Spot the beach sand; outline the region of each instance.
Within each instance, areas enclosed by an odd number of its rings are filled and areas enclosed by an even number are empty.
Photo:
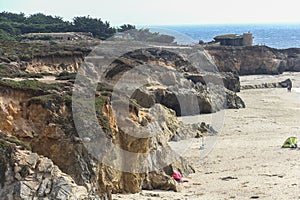
[[[201,144],[201,140],[197,139],[190,140],[190,145],[186,145],[186,150],[183,155],[192,165],[197,171],[185,178],[190,182],[180,184],[181,192],[161,191],[145,191],[135,194],[125,195],[117,194],[113,195],[113,199],[150,200],[160,199],[215,200],[238,199],[238,200],[249,199],[274,199],[278,200],[289,199],[300,199],[300,153],[299,149],[295,150],[281,148],[286,138],[297,135],[300,140],[300,93],[297,93],[297,87],[289,93],[285,88],[276,88],[272,89],[260,89],[244,90],[239,93],[246,105],[245,109],[233,110],[225,110],[223,124],[221,131],[211,151],[204,158],[199,148]],[[249,76],[245,77],[241,77],[241,84],[248,84],[259,79],[263,82],[276,82],[273,76]],[[277,77],[281,82],[287,77],[292,78],[294,86],[300,87],[300,78],[299,73],[286,73]],[[211,148],[210,144],[205,144],[204,148]],[[192,116],[189,120],[193,121]]]

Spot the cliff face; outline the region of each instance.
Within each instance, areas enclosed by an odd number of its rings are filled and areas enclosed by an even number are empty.
[[[52,159],[61,169],[69,174],[72,174],[74,179],[80,184],[84,184],[84,180],[90,179],[79,171],[90,171],[87,167],[82,169],[82,166],[90,166],[85,163],[89,162],[90,157],[85,155],[83,149],[82,145],[72,142],[75,131],[71,122],[72,115],[70,105],[70,101],[67,100],[66,97],[58,94],[52,94],[47,91],[26,90],[21,88],[14,88],[7,85],[2,85],[1,94],[1,118],[6,120],[1,125],[0,129],[6,133],[13,135],[29,145],[34,152]],[[81,162],[74,162],[80,157],[82,158]]]
[[[51,159],[59,168],[63,172],[71,176],[74,183],[80,186],[84,186],[89,193],[104,193],[108,191],[117,192],[137,192],[143,189],[158,189],[173,190],[177,191],[177,183],[170,177],[173,168],[179,169],[186,174],[193,172],[193,169],[183,160],[174,163],[166,169],[149,173],[129,173],[119,171],[103,164],[89,153],[83,143],[87,138],[80,138],[76,132],[72,119],[72,114],[69,100],[61,94],[54,94],[50,91],[36,92],[6,86],[1,89],[1,119],[2,123],[0,129],[7,134],[12,135],[29,146],[33,152]],[[105,102],[101,107],[103,114],[101,117],[106,122],[102,125],[107,127],[110,131],[107,133],[112,136],[111,140],[117,145],[125,149],[135,152],[148,152],[159,146],[162,148],[167,148],[167,143],[177,132],[181,125],[175,116],[175,112],[161,106],[157,106],[157,112],[168,118],[167,122],[161,123],[165,131],[158,134],[153,138],[139,139],[125,135],[120,129],[117,124],[110,105]],[[132,112],[132,118],[128,119],[128,123],[136,123],[137,128],[150,119],[148,111]],[[27,194],[30,198],[37,194],[34,188],[42,187],[41,180],[33,179],[35,185],[33,189]],[[191,135],[202,134],[200,130],[190,128]],[[4,183],[9,185],[22,180],[16,180],[12,178],[12,183]],[[114,152],[114,147],[106,150]],[[142,165],[138,161],[135,165]],[[9,176],[4,180],[7,182]],[[34,168],[34,166],[29,166],[29,168]],[[6,186],[10,188],[13,186]]]
[[[25,72],[30,73],[57,74],[64,71],[72,72],[76,72],[78,68],[83,61],[85,56],[87,56],[91,50],[92,46],[98,44],[98,41],[90,41],[78,43],[79,42],[72,42],[68,43],[60,42],[62,43],[50,42],[7,42],[1,41],[0,44],[1,45],[0,52],[0,71],[2,76],[5,71],[13,72],[16,74],[21,74]],[[6,65],[9,69],[3,70]],[[7,73],[7,75],[13,75],[8,73]],[[12,67],[15,70],[11,70]]]
[[[70,176],[62,172],[50,159],[49,159],[32,152],[19,145],[23,144],[15,138],[9,137],[2,133],[0,133],[0,175],[1,179],[0,184],[0,199],[30,199],[34,198],[61,199],[68,199],[72,198],[77,199],[84,199],[93,196],[88,193],[86,188],[82,186],[78,186]]]
[[[300,70],[300,49],[298,48],[289,48],[291,49],[287,49],[279,50],[278,56],[279,58],[283,58],[282,65],[285,71],[292,71],[299,72]]]
[[[226,108],[239,108],[244,107],[243,101],[234,93],[239,91],[239,78],[229,73],[222,74],[212,70],[208,72],[199,72],[185,57],[189,55],[187,51],[181,55],[157,48],[149,48],[141,51],[134,51],[114,60],[104,74],[103,82],[99,83],[95,96],[96,100],[93,105],[96,110],[96,116],[99,124],[105,130],[103,135],[110,143],[130,152],[138,154],[130,160],[125,160],[116,150],[115,146],[106,146],[103,159],[118,162],[118,158],[127,163],[131,163],[133,168],[138,168],[152,164],[157,169],[152,171],[136,172],[120,171],[98,159],[89,150],[87,145],[93,145],[93,135],[81,136],[75,128],[73,116],[75,111],[71,108],[72,83],[45,84],[38,81],[16,81],[0,80],[0,129],[7,135],[12,135],[26,145],[30,147],[32,152],[23,152],[14,147],[23,160],[34,160],[33,165],[26,166],[31,175],[29,179],[27,174],[18,179],[16,175],[20,170],[12,169],[10,162],[17,163],[17,159],[14,154],[8,158],[3,159],[8,167],[4,170],[6,174],[2,180],[5,180],[2,187],[6,192],[0,195],[12,195],[8,192],[15,184],[20,185],[23,180],[31,180],[32,186],[24,196],[31,198],[38,196],[41,188],[48,188],[49,184],[56,182],[57,177],[64,177],[69,176],[66,181],[70,192],[66,193],[69,198],[73,197],[73,191],[79,190],[83,197],[88,193],[94,195],[110,191],[115,192],[138,192],[142,189],[151,189],[178,190],[176,181],[171,177],[174,168],[186,175],[193,172],[193,168],[183,159],[174,156],[167,142],[194,137],[200,137],[208,133],[213,134],[213,130],[210,126],[203,124],[185,125],[177,120],[176,115],[185,115],[214,112]],[[120,90],[124,92],[122,88],[113,87],[130,69],[140,69],[142,73],[151,74],[147,78],[149,82],[136,89],[135,93],[128,99],[116,91]],[[83,61],[81,56],[74,58],[72,53],[71,57],[48,56],[35,57],[31,63],[39,63],[31,69],[37,73],[40,66],[51,65],[51,70],[76,70],[75,64]],[[129,102],[129,107],[122,107],[130,114],[122,119],[118,118],[114,109],[114,103],[125,104]],[[151,137],[139,138],[140,131],[150,124],[155,124],[151,131],[156,134]],[[52,171],[38,170],[34,162],[45,162],[50,163]],[[209,69],[212,65],[201,50],[201,61],[205,69]],[[87,119],[82,120],[81,127],[89,133],[88,128],[94,125]],[[53,194],[48,193],[49,189],[41,190],[41,194],[45,197],[56,195],[60,192]],[[127,134],[127,131],[121,123],[130,124],[132,128],[131,134]],[[39,173],[48,173],[50,178],[46,180],[38,178]],[[152,153],[148,160],[143,157],[141,153]],[[190,96],[195,97],[194,105],[190,105]],[[138,66],[158,66],[158,68],[140,68]],[[55,68],[59,66],[70,66],[74,67],[66,68]],[[214,79],[219,81],[216,85],[212,84]],[[47,159],[36,155],[35,153],[47,157]],[[153,69],[157,69],[159,73],[154,73]],[[201,109],[193,110],[195,106]],[[168,159],[175,161],[168,163]],[[118,94],[114,99],[114,93]],[[7,174],[14,170],[11,175]],[[60,190],[62,186],[55,191]]]
[[[47,55],[35,55],[33,59],[29,62],[24,63],[22,67],[29,73],[46,73],[57,74],[64,71],[71,72],[76,72],[83,61],[84,59],[84,55],[80,52],[73,52],[71,53],[65,52],[61,54]]]
[[[129,53],[113,62],[110,67],[106,72],[105,76],[108,83],[114,85],[125,74],[129,72],[134,77],[143,77],[143,80],[136,79],[136,84],[144,84],[134,92],[131,97],[137,101],[142,107],[148,108],[157,103],[161,104],[175,111],[177,116],[191,115],[205,113],[210,113],[218,111],[225,108],[242,108],[245,106],[242,100],[235,94],[240,91],[239,78],[231,73],[222,73],[217,70],[206,55],[206,52],[201,49],[191,49],[179,54],[173,53],[171,47],[170,50],[162,50],[158,48],[150,48]],[[200,54],[195,58],[189,58],[195,51]],[[189,102],[194,100],[194,102]]]
[[[224,46],[208,46],[204,48],[210,53],[213,58],[215,63],[218,67],[220,71],[231,72],[241,75],[266,74],[277,74],[281,73],[285,71],[300,71],[300,49],[275,49],[265,46],[234,47]]]

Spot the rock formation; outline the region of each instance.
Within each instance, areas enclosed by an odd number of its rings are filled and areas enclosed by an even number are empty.
[[[9,81],[3,81],[1,92],[2,99],[1,106],[1,118],[3,122],[0,128],[7,133],[13,135],[26,144],[31,147],[32,151],[50,159],[65,173],[71,176],[75,183],[81,186],[85,186],[89,192],[93,189],[100,193],[105,192],[108,185],[113,192],[139,192],[142,188],[147,189],[153,188],[171,190],[177,190],[177,183],[164,170],[146,174],[137,174],[125,173],[104,165],[92,156],[82,144],[87,138],[80,138],[76,131],[73,123],[70,102],[67,97],[62,94],[51,94],[52,90],[42,90],[23,87],[18,88],[14,86],[15,82]],[[183,138],[188,136],[182,134],[178,130],[181,125],[176,118],[174,111],[168,109],[158,104],[156,108],[161,114],[168,120],[160,125],[164,128],[164,132],[160,132],[154,139],[149,138],[144,140],[138,139],[124,135],[121,131],[115,132],[118,128],[112,115],[111,106],[105,103],[101,108],[103,113],[102,118],[107,123],[102,126],[106,126],[110,129],[109,134],[116,134],[112,140],[124,148],[135,152],[147,150],[154,147],[161,146],[167,149],[167,143],[176,134]],[[138,122],[137,126],[141,126],[148,119],[145,119],[146,110],[137,112],[128,122]],[[172,169],[176,167],[186,174],[193,172],[193,169],[182,160],[176,164],[168,166]],[[191,137],[201,134],[201,130],[190,128]],[[115,151],[112,147],[111,151]]]
[[[295,48],[285,49],[276,49],[265,46],[253,46],[241,47],[219,46],[208,46],[204,48],[210,53],[214,60],[220,71],[231,72],[241,75],[268,74],[277,74],[281,73],[285,71],[300,71],[300,49]]]
[[[81,64],[84,60],[84,57],[88,55],[91,50],[91,46],[98,44],[98,42],[86,43],[79,43],[81,44],[75,42],[71,43],[39,42],[24,42],[2,41],[1,46],[2,52],[6,52],[0,56],[0,63],[1,75],[12,76],[18,76],[26,74],[36,74],[40,73],[45,74],[58,74],[64,71],[72,72],[76,72]],[[6,72],[14,72],[11,74]],[[13,68],[14,70],[9,69]]]
[[[149,48],[145,50],[128,53],[123,57],[112,63],[110,68],[106,73],[107,82],[112,83],[118,82],[121,76],[128,71],[133,71],[135,77],[141,76],[148,80],[141,80],[143,85],[135,90],[131,97],[136,100],[139,105],[148,108],[158,103],[175,110],[177,116],[192,115],[203,113],[210,113],[218,111],[225,108],[241,108],[245,107],[242,100],[234,93],[240,91],[239,78],[231,73],[218,73],[211,63],[209,71],[206,63],[201,59],[196,61],[203,63],[196,63],[201,66],[198,70],[191,61],[191,58],[185,58],[171,51]],[[195,50],[180,53],[187,57]],[[118,70],[121,65],[123,70]],[[159,59],[159,67],[156,66]],[[172,68],[166,70],[166,67]],[[136,80],[138,85],[139,80]],[[146,64],[150,65],[145,67]],[[202,57],[204,52],[203,50]]]
[[[171,177],[173,169],[179,170],[185,175],[193,172],[193,168],[183,159],[173,154],[172,149],[168,146],[168,142],[193,137],[200,137],[206,134],[214,134],[213,127],[202,123],[191,125],[185,125],[178,121],[177,116],[216,112],[221,109],[228,108],[239,108],[244,107],[244,102],[234,93],[240,90],[238,77],[228,73],[219,73],[213,66],[210,59],[202,49],[197,49],[197,59],[202,66],[202,71],[197,70],[190,60],[194,59],[190,47],[180,54],[174,52],[177,47],[173,47],[169,50],[163,50],[159,48],[148,47],[144,50],[132,51],[114,60],[101,76],[105,77],[94,92],[95,101],[91,104],[96,111],[96,125],[88,116],[79,120],[79,128],[87,132],[85,136],[80,135],[76,129],[74,119],[72,114],[86,111],[84,103],[72,110],[72,90],[75,84],[66,81],[62,83],[48,84],[35,80],[16,81],[6,80],[0,80],[0,129],[7,135],[11,135],[30,147],[31,151],[18,149],[15,145],[6,158],[1,153],[1,160],[7,167],[3,168],[1,176],[5,180],[2,184],[3,198],[12,195],[16,195],[24,197],[72,198],[79,199],[92,195],[102,194],[108,192],[138,192],[142,189],[151,189],[178,190],[178,185]],[[17,72],[22,73],[26,70],[32,72],[40,72],[45,64],[49,67],[48,72],[57,72],[61,70],[72,71],[77,69],[76,62],[80,63],[82,58],[67,57],[66,60],[45,55],[41,57],[36,56],[27,63],[36,63],[30,69],[20,67],[23,61],[14,65]],[[126,160],[134,168],[150,165],[156,170],[140,172],[122,171],[106,163],[117,163],[125,159],[116,149],[116,146],[126,151],[136,153],[136,157]],[[133,85],[117,85],[132,68],[143,75],[141,80],[135,79],[133,84],[142,83],[141,87],[135,88],[131,96],[122,95]],[[103,154],[102,161],[88,148],[102,146],[96,139],[102,137],[106,138],[105,154],[101,150],[95,153]],[[92,77],[100,71],[89,69],[85,71],[84,81],[90,82],[87,75]],[[150,123],[154,135],[150,137],[137,137],[150,127]],[[39,168],[40,163],[47,163],[51,169]],[[85,88],[82,97],[89,97],[88,91],[93,88]],[[100,124],[103,131],[92,135]],[[115,115],[116,111],[120,113],[127,111],[128,115]],[[143,152],[151,155],[148,160],[143,157]],[[13,167],[13,162],[22,168]],[[111,42],[109,44],[103,48],[111,48]],[[17,192],[10,194],[13,187]],[[57,66],[67,66],[58,70]],[[127,127],[132,128],[129,135]],[[13,143],[5,141],[10,147]],[[117,111],[114,106],[120,106]],[[20,186],[18,191],[16,185]]]
[[[25,144],[22,147],[22,143],[15,138],[6,135],[0,132],[0,175],[1,179],[0,186],[0,198],[3,199],[77,199],[87,199],[88,197],[92,198],[94,196],[88,193],[87,189],[82,186],[78,186],[70,176],[64,173],[49,159],[32,152],[24,148]]]
[[[289,92],[290,91],[292,87],[292,81],[290,79],[286,79],[286,80],[280,82],[268,83],[264,83],[253,85],[242,85],[241,88],[242,90],[249,89],[255,89],[272,88],[287,88]]]

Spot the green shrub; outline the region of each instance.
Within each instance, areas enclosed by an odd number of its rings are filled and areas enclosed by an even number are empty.
[[[56,80],[75,80],[76,78],[77,73],[70,73],[66,71],[64,71],[60,73],[56,78]]]
[[[72,99],[73,98],[69,95],[50,94],[49,94],[48,95],[44,95],[31,98],[29,102],[29,103],[40,104],[47,107],[48,104],[50,103],[57,104],[64,103],[68,105],[71,105]]]
[[[0,86],[9,87],[15,89],[24,90],[41,91],[45,92],[49,90],[55,90],[60,91],[61,89],[61,87],[57,84],[49,84],[43,83],[39,81],[35,80],[25,80],[21,81],[5,80],[0,80]]]
[[[5,31],[1,29],[0,30],[0,41],[15,41],[15,38],[11,35]]]

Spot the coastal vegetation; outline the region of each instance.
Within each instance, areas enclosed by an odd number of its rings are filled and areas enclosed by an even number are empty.
[[[0,61],[5,62],[10,62],[29,61],[33,58],[37,56],[46,56],[44,55],[53,56],[66,56],[69,54],[80,54],[87,55],[91,50],[90,48],[91,44],[87,44],[79,41],[77,45],[64,43],[54,43],[56,42],[49,43],[45,43],[37,41],[26,42],[10,41],[0,41],[1,44],[0,49]],[[96,41],[94,45],[98,44]]]
[[[70,106],[71,104],[72,97],[71,96],[66,94],[64,95],[57,94],[55,93],[51,93],[53,94],[49,94],[38,96],[31,98],[29,102],[35,104],[40,104],[46,107],[52,103],[56,105],[58,104],[58,105],[62,103],[62,102]]]
[[[34,33],[57,33],[76,32],[80,32],[91,33],[93,37],[98,39],[105,40],[111,37],[117,33],[121,33],[129,31],[134,30],[134,32],[129,32],[132,39],[139,41],[158,42],[171,43],[174,41],[174,37],[157,33],[153,33],[148,30],[150,29],[142,29],[138,30],[135,25],[127,24],[122,25],[119,27],[112,27],[108,21],[104,21],[100,18],[94,18],[89,16],[78,16],[73,18],[73,21],[65,21],[62,17],[56,16],[46,15],[42,13],[36,13],[26,17],[24,13],[20,13],[0,12],[0,41],[19,41],[25,39],[23,34]],[[52,40],[53,38],[48,35],[44,35],[43,37],[39,37],[40,40]],[[25,38],[28,39],[33,39],[31,38]]]
[[[56,91],[60,91],[62,90],[59,84],[58,83],[52,84],[48,84],[35,80],[27,80],[17,81],[1,79],[0,82],[0,87],[6,88],[10,88],[15,90],[30,91],[40,93],[47,93],[47,91],[51,90],[51,91],[55,90]]]
[[[0,15],[0,30],[4,31],[2,33],[0,38],[11,37],[15,37],[15,40],[21,34],[31,33],[64,32],[91,32],[94,37],[101,39],[105,39],[112,36],[116,31],[116,29],[110,26],[109,22],[105,21],[104,23],[101,19],[93,18],[89,16],[78,17],[74,17],[72,22],[64,21],[61,17],[57,16],[53,16],[47,15],[41,13],[37,13],[26,17],[24,13],[20,13],[18,14],[6,12],[2,12]]]

